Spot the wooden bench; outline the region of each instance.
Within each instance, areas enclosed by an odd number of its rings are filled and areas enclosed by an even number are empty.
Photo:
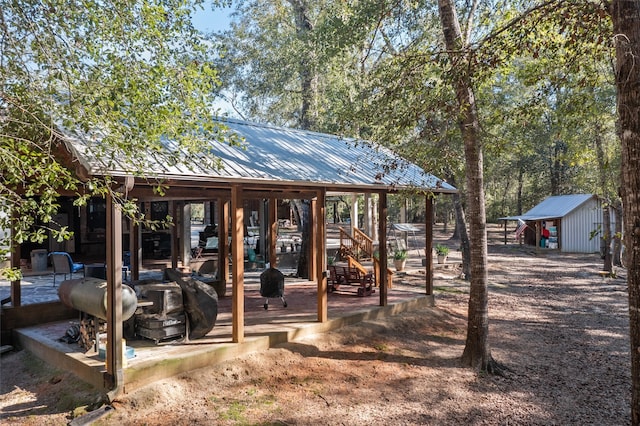
[[[374,293],[374,278],[372,273],[363,273],[356,268],[341,266],[329,265],[329,276],[328,283],[329,292],[333,292],[337,290],[342,286],[356,286],[358,296],[368,296]]]

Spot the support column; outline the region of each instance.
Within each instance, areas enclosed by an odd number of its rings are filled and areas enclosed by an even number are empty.
[[[310,275],[312,275],[311,271],[315,271],[314,275],[317,282],[317,296],[318,322],[326,322],[328,319],[327,280],[326,273],[327,268],[326,263],[326,249],[325,210],[326,192],[324,189],[318,192],[317,200],[312,201],[311,208],[313,208],[311,216],[315,216],[315,225],[312,229],[312,234],[316,234],[315,241],[316,250],[312,254],[315,269],[310,269]]]
[[[278,200],[275,198],[270,198],[268,202],[268,212],[269,234],[269,242],[268,246],[269,262],[272,268],[277,268],[277,256],[276,247],[278,230],[277,215],[277,210]]]
[[[309,232],[309,239],[308,250],[306,250],[306,254],[308,263],[308,280],[313,282],[316,278],[316,271],[319,257],[322,253],[319,244],[319,240],[324,237],[314,231],[317,229],[316,224],[320,221],[324,222],[324,218],[318,216],[319,212],[317,211],[318,207],[317,205],[319,201],[316,199],[311,199],[309,205],[309,222],[308,226]],[[327,206],[323,206],[323,212],[326,207]]]
[[[359,228],[358,219],[358,194],[352,194],[352,202],[351,217],[350,215],[351,221],[351,230],[355,228]],[[351,235],[353,235],[353,231],[350,232]]]
[[[232,255],[232,341],[235,343],[240,343],[244,341],[244,237],[244,212],[241,185],[233,185],[231,192]]]
[[[218,221],[218,278],[226,284],[229,279],[230,266],[229,259],[229,212],[230,204],[229,200],[224,200],[220,199],[217,203],[219,207],[218,212],[219,216]]]
[[[123,368],[123,354],[122,297],[122,213],[121,208],[111,197],[107,197],[106,214],[106,267],[107,289],[107,321],[106,372],[104,376],[105,388],[110,390],[109,394],[110,400],[122,392],[124,383]]]
[[[181,256],[182,266],[186,268],[190,268],[191,252],[191,204],[186,201],[182,207],[181,222]]]
[[[379,235],[379,249],[380,271],[380,306],[387,306],[388,302],[387,300],[388,268],[387,245],[386,234],[387,236],[387,218],[388,214],[387,210],[387,193],[382,191],[379,195],[379,227],[378,231]]]
[[[171,268],[176,269],[178,265],[179,244],[178,239],[178,230],[176,229],[179,224],[178,212],[177,203],[173,201],[169,201],[169,210],[173,219],[174,226],[170,226],[171,250]]]
[[[364,193],[364,201],[363,212],[364,210],[363,221],[364,231],[369,237],[373,237],[374,233],[373,229],[372,210],[372,201],[370,193]]]
[[[426,289],[426,295],[433,295],[433,221],[434,212],[433,205],[433,198],[430,194],[426,196],[425,211],[425,255],[426,263],[425,267]]]
[[[257,247],[264,262],[268,262],[269,233],[270,227],[268,207],[269,201],[264,199],[260,200],[259,215],[259,244]]]

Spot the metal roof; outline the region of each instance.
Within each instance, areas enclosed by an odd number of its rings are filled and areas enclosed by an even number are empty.
[[[499,220],[540,220],[557,218],[561,218],[567,215],[579,207],[583,204],[596,196],[592,194],[574,194],[570,195],[550,196],[534,207],[522,215],[499,218]]]
[[[350,139],[320,133],[253,123],[233,119],[219,120],[244,139],[244,147],[239,147],[213,141],[205,148],[218,157],[223,165],[221,169],[207,168],[200,164],[173,164],[156,155],[149,155],[144,171],[161,178],[231,182],[235,181],[274,182],[285,184],[342,188],[381,189],[418,188],[442,192],[455,192],[456,188],[417,166],[403,159],[384,147],[372,144],[366,141]],[[134,170],[116,159],[109,162],[91,152],[92,139],[75,137],[69,138],[75,154],[92,175],[109,174],[115,176],[129,174]],[[180,149],[169,141],[167,145],[173,149]]]

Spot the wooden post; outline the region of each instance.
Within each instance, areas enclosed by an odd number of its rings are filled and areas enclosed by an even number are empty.
[[[328,319],[328,311],[326,267],[326,258],[325,213],[325,206],[326,192],[324,189],[318,192],[317,200],[311,202],[312,211],[310,215],[315,216],[314,220],[315,226],[312,230],[311,234],[316,234],[315,243],[315,251],[312,251],[312,257],[316,259],[310,262],[315,265],[315,269],[310,269],[310,276],[312,275],[311,271],[315,271],[315,275],[317,282],[317,292],[318,322],[326,322]]]
[[[310,222],[308,226],[309,232],[309,239],[308,250],[306,250],[308,265],[308,280],[313,282],[316,278],[315,273],[320,256],[322,252],[319,247],[319,240],[325,236],[318,234],[316,224],[320,221],[324,222],[324,218],[318,216],[319,212],[318,199],[311,199],[309,207],[309,220]],[[325,207],[327,206],[323,206],[323,212]]]
[[[111,400],[123,390],[123,354],[122,299],[122,216],[121,207],[108,195],[107,199],[106,220],[106,267],[107,289],[107,334],[106,361],[105,388],[110,389],[110,396]]]
[[[232,255],[232,341],[235,343],[240,343],[244,341],[244,212],[241,185],[233,185],[231,192]]]
[[[380,272],[380,306],[387,306],[388,303],[387,298],[388,268],[387,247],[387,214],[388,216],[387,207],[387,193],[382,191],[379,195],[379,231],[378,229]]]
[[[433,205],[433,197],[429,193],[426,197],[425,212],[425,234],[426,238],[425,245],[425,253],[426,263],[425,267],[426,289],[426,295],[433,295],[433,257],[432,253],[433,247],[433,216],[434,212]]]

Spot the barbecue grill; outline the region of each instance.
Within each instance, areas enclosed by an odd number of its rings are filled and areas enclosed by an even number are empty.
[[[260,276],[260,295],[265,298],[265,302],[263,306],[266,311],[268,308],[269,298],[280,298],[284,307],[287,308],[287,303],[284,296],[284,275],[276,268],[271,267],[264,271]]]

